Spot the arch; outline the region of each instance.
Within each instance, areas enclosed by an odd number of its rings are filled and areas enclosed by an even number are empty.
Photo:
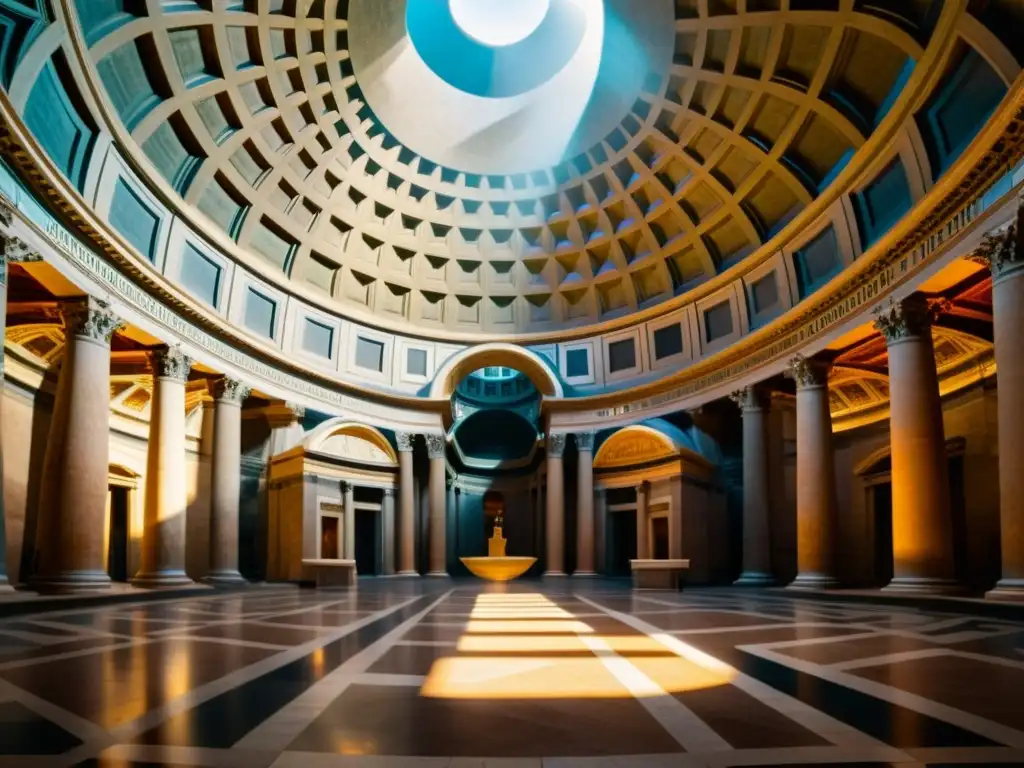
[[[642,464],[655,463],[681,457],[692,463],[709,468],[714,467],[709,460],[678,440],[655,427],[648,424],[638,424],[625,427],[615,432],[603,442],[594,458],[594,468],[621,468]]]
[[[891,443],[886,443],[875,450],[855,465],[853,471],[854,477],[862,477],[874,475],[889,468],[883,465],[891,459]],[[966,438],[959,435],[945,439],[945,451],[948,458],[962,454],[966,449]]]
[[[398,462],[397,453],[385,435],[378,429],[372,426],[350,421],[343,418],[328,420],[307,435],[302,444],[306,450],[330,454],[363,462],[397,466]],[[366,451],[360,451],[361,455],[345,455],[339,451],[359,445],[360,442],[366,445]]]
[[[450,398],[459,384],[472,372],[487,367],[504,367],[517,370],[529,378],[540,393],[547,397],[563,398],[564,394],[562,384],[545,359],[526,348],[514,344],[494,343],[471,347],[452,356],[439,370],[430,388],[430,397],[437,399]]]

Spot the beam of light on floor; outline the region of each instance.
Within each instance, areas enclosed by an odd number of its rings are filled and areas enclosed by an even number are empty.
[[[655,636],[598,634],[593,627],[541,594],[481,595],[474,604],[465,631],[457,641],[457,655],[436,660],[419,692],[423,697],[467,700],[526,699],[647,698],[726,685],[735,677],[735,670],[706,655],[682,658]]]

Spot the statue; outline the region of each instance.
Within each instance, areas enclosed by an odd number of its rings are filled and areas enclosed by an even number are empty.
[[[492,538],[488,542],[488,557],[505,557],[507,541],[503,536],[503,514],[499,514],[494,520],[494,526]]]
[[[536,562],[536,558],[530,557],[511,557],[506,555],[507,540],[503,536],[504,520],[503,510],[494,517],[494,527],[492,536],[488,541],[488,557],[464,557],[460,559],[473,574],[485,580],[503,582],[517,578],[523,574]]]

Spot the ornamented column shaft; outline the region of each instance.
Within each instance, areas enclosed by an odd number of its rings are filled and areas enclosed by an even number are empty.
[[[6,328],[7,282],[8,261],[14,261],[18,253],[26,251],[27,247],[21,240],[5,235],[0,235],[0,404],[2,404],[5,378],[4,373],[4,343]],[[3,480],[4,476],[2,446],[0,446],[0,593],[13,589],[8,580],[7,570],[6,533]],[[6,210],[0,216],[4,224],[11,225],[11,213]],[[2,419],[0,419],[0,433],[2,433]]]
[[[396,433],[399,464],[399,522],[398,526],[399,540],[399,576],[417,576],[415,564],[415,529],[416,525],[415,506],[415,494],[413,464],[413,435],[406,433]]]
[[[636,537],[637,541],[636,552],[636,559],[641,560],[650,559],[652,555],[648,533],[648,524],[649,502],[648,496],[649,490],[649,485],[645,482],[636,487]]]
[[[41,591],[78,591],[110,586],[104,555],[109,472],[109,411],[110,341],[122,321],[101,301],[90,297],[63,307],[66,341],[44,463],[43,481],[39,504],[41,518],[37,570],[33,582]]]
[[[764,390],[753,386],[732,395],[733,401],[741,408],[743,423],[743,522],[742,545],[743,572],[735,584],[749,586],[764,586],[774,583],[771,566],[770,517],[770,485],[768,447],[768,421],[769,401]]]
[[[827,361],[799,356],[790,363],[789,375],[796,383],[797,449],[797,545],[798,573],[790,588],[820,589],[836,586],[835,569],[835,553],[838,522],[838,502],[835,476],[833,438],[828,383],[831,364]]]
[[[887,589],[927,593],[948,592],[956,588],[947,461],[941,405],[931,329],[934,313],[923,295],[915,294],[900,302],[892,304],[878,315],[876,326],[888,343],[890,386],[890,419],[894,577]]]
[[[394,489],[389,488],[384,490],[382,505],[382,532],[383,552],[382,573],[389,576],[395,574],[395,493]]]
[[[595,433],[576,433],[575,438],[578,452],[577,501],[577,558],[574,576],[595,576],[595,531],[593,469],[593,453]]]
[[[356,514],[354,497],[355,487],[351,482],[344,482],[343,488],[343,560],[356,560],[355,549],[355,518]]]
[[[211,474],[210,561],[206,581],[216,585],[234,585],[246,583],[238,570],[239,518],[241,475],[241,408],[251,389],[239,381],[225,377],[214,384],[214,414]]]
[[[179,586],[192,583],[185,572],[186,518],[187,504],[185,410],[185,385],[193,361],[175,346],[155,352],[153,359],[153,392],[151,401],[144,520],[140,569],[132,582],[137,586],[150,588]]]
[[[567,440],[567,434],[549,434],[547,438],[546,515],[546,538],[547,560],[545,576],[558,577],[565,576],[564,555],[565,544],[564,535],[565,520],[564,505],[564,465],[563,458]]]
[[[446,562],[447,557],[446,462],[446,440],[443,434],[428,434],[426,439],[430,463],[429,470],[429,567],[428,576],[447,577]]]
[[[980,255],[987,258],[993,273],[993,288],[994,334],[998,389],[998,440],[1002,569],[1000,582],[987,596],[994,599],[1024,600],[1024,473],[1019,465],[1024,451],[1024,201],[1020,202],[1016,222],[1005,235],[986,239]]]

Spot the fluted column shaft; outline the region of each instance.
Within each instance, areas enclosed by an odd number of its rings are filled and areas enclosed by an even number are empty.
[[[796,426],[797,540],[798,574],[790,586],[794,588],[827,588],[837,585],[835,573],[835,552],[838,521],[838,502],[835,477],[833,440],[828,383],[830,365],[824,361],[798,357],[791,364],[789,376],[795,380],[797,388],[796,400],[797,422]]]
[[[153,393],[151,401],[144,520],[140,569],[133,582],[137,587],[172,587],[192,583],[185,573],[186,516],[187,506],[185,410],[185,383],[193,362],[176,347],[155,352],[153,359]]]
[[[648,524],[649,502],[648,495],[649,487],[645,482],[636,487],[636,558],[640,560],[651,559],[651,553],[648,532]]]
[[[547,437],[546,517],[547,562],[544,576],[565,576],[564,555],[565,544],[564,531],[565,524],[564,501],[564,466],[563,459],[567,436],[563,434],[552,434]]]
[[[595,533],[593,463],[594,433],[580,433],[575,435],[578,452],[577,479],[577,555],[575,576],[595,576]]]
[[[383,556],[381,570],[384,575],[393,575],[395,571],[395,548],[396,544],[395,535],[395,493],[394,489],[389,488],[384,490],[381,513]]]
[[[768,446],[769,439],[768,430],[769,401],[764,391],[756,387],[750,387],[732,396],[742,410],[743,430],[743,508],[742,559],[743,571],[736,584],[755,586],[769,585],[774,582],[771,566],[770,525],[770,484]]]
[[[236,379],[223,378],[214,385],[213,447],[211,461],[210,560],[206,581],[218,585],[241,584],[245,582],[238,569],[239,519],[241,473],[241,407],[251,390]]]
[[[417,575],[415,563],[415,499],[413,453],[413,435],[405,433],[396,434],[399,464],[399,565],[398,563],[399,575],[406,576]]]
[[[350,482],[345,482],[343,488],[343,559],[355,561],[355,518],[356,514],[354,497],[355,493],[355,486]]]
[[[947,463],[941,405],[931,329],[932,312],[924,296],[915,294],[889,308],[879,316],[876,325],[887,339],[890,382],[890,420],[894,570],[894,578],[886,589],[929,593],[949,591],[955,587],[955,570]]]
[[[1024,329],[1024,201],[1019,206],[1016,222],[1005,235],[987,238],[982,250],[992,269],[995,356],[998,374],[998,444],[1000,499],[1001,577],[995,588],[986,595],[993,599],[1024,600],[1024,474],[1021,470],[1021,458],[1024,454]]]
[[[446,441],[444,435],[426,435],[430,463],[429,474],[429,576],[447,576],[446,563],[447,558],[446,461]]]
[[[105,540],[109,471],[109,399],[110,341],[121,322],[104,303],[91,298],[63,307],[66,341],[44,462],[43,482],[39,501],[40,527],[37,569],[33,582],[39,589],[49,591],[77,591],[109,586]]]

